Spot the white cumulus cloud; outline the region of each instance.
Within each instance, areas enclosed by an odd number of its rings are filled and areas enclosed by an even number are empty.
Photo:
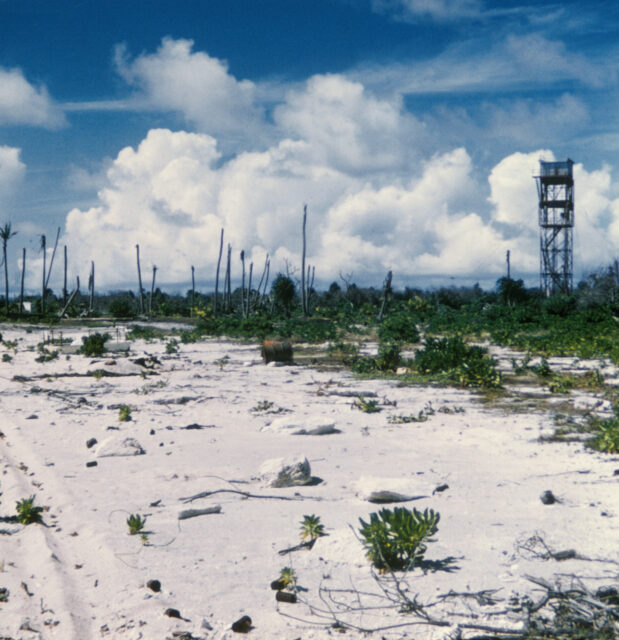
[[[193,40],[164,38],[158,50],[153,54],[144,53],[131,60],[124,46],[116,47],[116,63],[119,72],[125,80],[139,91],[135,99],[145,107],[176,111],[201,132],[243,138],[257,134],[262,118],[262,109],[256,104],[256,88],[253,82],[246,80],[238,80],[230,74],[226,63],[201,51],[193,52]]]
[[[0,146],[0,204],[10,193],[14,191],[25,175],[26,166],[20,159],[20,148],[5,146]]]
[[[27,125],[38,126],[53,129],[59,128],[67,124],[62,110],[49,95],[47,89],[43,86],[38,88],[29,83],[20,69],[5,69],[0,66],[0,124],[7,125]]]

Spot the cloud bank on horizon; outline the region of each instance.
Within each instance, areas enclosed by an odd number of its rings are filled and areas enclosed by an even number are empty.
[[[191,39],[164,37],[157,48],[132,57],[126,45],[116,45],[113,56],[117,75],[131,92],[121,100],[62,104],[50,96],[46,88],[29,82],[21,69],[0,69],[0,86],[11,90],[0,99],[0,124],[18,124],[55,130],[70,127],[71,112],[118,110],[136,114],[171,113],[174,122],[150,128],[137,144],[122,148],[94,173],[74,164],[67,185],[89,189],[96,185],[97,193],[88,206],[75,206],[66,214],[61,241],[69,247],[70,271],[86,275],[91,260],[95,260],[98,286],[112,288],[134,282],[136,244],[140,244],[144,269],[156,264],[161,283],[188,283],[192,264],[201,280],[213,281],[221,228],[236,255],[243,249],[258,268],[269,253],[276,271],[300,265],[302,208],[308,204],[308,258],[320,282],[327,284],[347,273],[358,283],[379,285],[387,270],[393,270],[396,286],[453,277],[490,282],[505,274],[505,254],[509,249],[515,277],[534,278],[540,262],[535,176],[541,160],[561,159],[552,147],[536,144],[543,129],[547,140],[567,129],[583,130],[591,115],[587,101],[569,90],[555,90],[553,99],[540,101],[525,97],[484,99],[473,104],[447,102],[430,111],[418,111],[406,101],[412,95],[509,90],[539,81],[539,57],[561,82],[576,82],[593,90],[605,82],[600,67],[581,55],[568,57],[563,44],[536,33],[525,33],[493,45],[492,55],[463,55],[467,42],[448,47],[429,62],[357,67],[344,72],[315,74],[295,81],[238,79],[225,61],[196,48]],[[614,260],[619,252],[619,189],[609,163],[592,170],[577,162],[575,169],[577,259],[582,270],[594,270]],[[390,12],[402,21],[428,20],[449,21],[489,12],[476,0],[374,0],[371,7],[378,13]],[[26,169],[17,146],[0,146],[0,203],[23,182]]]

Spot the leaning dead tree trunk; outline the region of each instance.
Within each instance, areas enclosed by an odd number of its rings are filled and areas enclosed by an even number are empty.
[[[47,290],[53,266],[55,256],[58,244],[59,237],[61,229],[62,228],[58,227],[54,246],[50,262],[49,269],[45,278],[45,288]]]
[[[142,283],[140,262],[139,245],[140,244],[136,244],[137,269],[138,276],[139,294],[139,305],[140,313],[143,314],[144,312],[144,304]]]
[[[383,317],[388,301],[388,299],[392,292],[391,286],[392,278],[392,272],[393,271],[389,270],[385,279],[383,287],[383,293],[381,307],[379,313],[378,320],[382,321]]]
[[[73,301],[75,297],[79,292],[79,287],[77,287],[71,294],[68,299],[63,308],[59,313],[58,317],[63,318],[66,313],[68,308],[71,304]]]
[[[26,248],[23,248],[22,253],[22,268],[21,272],[20,293],[20,305],[19,310],[20,316],[23,312],[24,308],[24,283],[25,279],[26,257]]]
[[[215,287],[214,304],[214,315],[216,316],[218,312],[218,301],[219,283],[220,267],[223,249],[224,229],[221,229],[219,252],[216,271]]]
[[[153,296],[155,285],[155,283],[157,268],[156,266],[153,266],[152,279],[149,300],[149,318],[152,314],[152,304]]]
[[[255,302],[257,306],[260,304],[261,296],[261,292],[265,278],[268,274],[269,254],[267,253],[263,270],[256,292]]]
[[[307,205],[304,205],[302,228],[302,254],[301,277],[301,288],[302,310],[304,315],[308,316],[308,309],[306,289],[306,276],[305,272],[306,250],[306,233],[307,211]]]

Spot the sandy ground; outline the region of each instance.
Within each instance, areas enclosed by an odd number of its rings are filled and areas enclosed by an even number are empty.
[[[94,639],[233,638],[232,623],[245,614],[252,618],[249,637],[257,639],[316,639],[341,636],[332,626],[337,619],[363,629],[378,629],[375,638],[444,638],[470,623],[519,628],[519,613],[505,613],[511,596],[538,593],[526,576],[570,582],[576,576],[591,588],[619,583],[619,457],[588,451],[581,442],[539,442],[540,436],[553,433],[553,411],[531,399],[527,413],[481,403],[472,393],[454,389],[398,386],[394,381],[355,380],[349,373],[303,365],[264,366],[257,346],[214,340],[179,346],[179,353],[166,355],[164,342],[132,341],[129,355],[113,354],[97,359],[65,354],[50,362],[37,363],[35,346],[48,332],[1,327],[4,340],[17,340],[17,351],[0,348],[13,359],[0,364],[0,516],[14,515],[16,500],[33,495],[44,508],[45,526],[0,522],[0,589],[8,589],[8,599],[0,604],[0,637],[29,640],[33,638]],[[359,520],[382,507],[366,500],[374,490],[390,490],[419,498],[403,505],[440,512],[439,530],[426,554],[428,566],[405,575],[407,595],[421,604],[442,602],[428,611],[452,626],[432,627],[388,601],[372,571],[357,533]],[[265,460],[305,456],[317,481],[308,487],[272,488],[259,475]],[[281,555],[277,552],[300,543],[300,521],[306,513],[319,516],[328,535],[318,539],[313,547]],[[295,569],[299,588],[297,604],[278,603],[270,586],[285,565]],[[126,437],[135,438],[146,454],[132,456],[104,456],[105,450]],[[131,512],[146,516],[147,544],[128,534],[126,521]],[[352,406],[355,393],[378,399],[384,410],[370,415]],[[569,401],[608,412],[608,406],[591,396],[575,393]],[[178,520],[183,509],[222,506],[219,513]],[[492,590],[495,606],[452,595]],[[532,537],[540,536],[551,551],[574,550],[576,556],[557,562]],[[309,430],[321,424],[333,424],[336,432],[323,435],[293,435],[298,428]],[[391,424],[388,417],[417,415],[425,409],[427,422]],[[132,421],[119,422],[119,403],[132,407]],[[153,355],[161,362],[150,369],[132,360]],[[186,504],[182,499],[207,490],[219,492]],[[551,490],[558,502],[546,506],[539,497]],[[103,368],[115,377],[79,376]],[[64,331],[78,345],[84,331]],[[156,578],[162,585],[157,594],[145,585]],[[360,631],[348,630],[343,637],[366,637]],[[181,619],[164,614],[176,608]]]

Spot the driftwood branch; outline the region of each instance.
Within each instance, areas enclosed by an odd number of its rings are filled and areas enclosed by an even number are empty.
[[[197,499],[205,498],[218,493],[228,493],[237,494],[247,498],[268,499],[272,499],[290,501],[297,501],[307,499],[321,500],[317,498],[298,496],[291,497],[287,496],[265,495],[253,494],[248,492],[230,489],[219,489],[211,491],[205,491],[191,496],[178,498],[179,500],[185,503],[191,502]]]

